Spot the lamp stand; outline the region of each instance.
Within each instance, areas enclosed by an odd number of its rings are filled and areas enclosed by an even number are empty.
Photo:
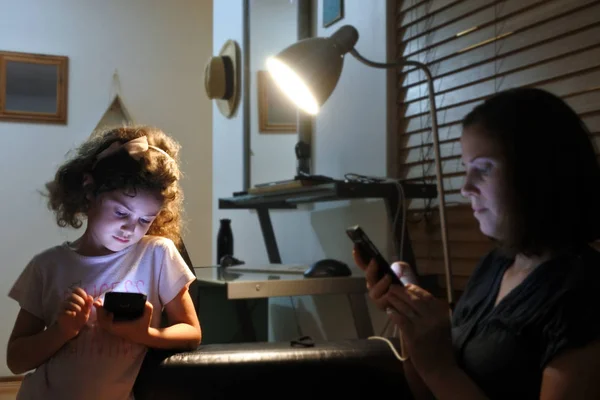
[[[368,66],[384,69],[393,68],[398,68],[406,65],[416,67],[420,69],[425,73],[428,85],[428,94],[430,109],[434,151],[439,208],[443,251],[447,294],[447,298],[451,311],[454,307],[454,297],[452,285],[452,272],[450,262],[447,234],[447,229],[445,207],[445,196],[443,183],[438,129],[437,112],[435,101],[435,95],[432,76],[430,70],[425,64],[415,61],[400,59],[392,63],[380,63],[371,61],[365,58],[353,48],[349,51],[356,59]]]
[[[313,126],[313,117],[298,108],[297,115],[297,121],[298,141],[295,147],[295,152],[297,161],[296,176],[310,176],[312,171],[311,164],[311,154]],[[302,40],[307,39],[313,36],[312,27],[312,10],[313,8],[311,0],[297,0],[297,34],[298,40]]]
[[[295,151],[297,162],[296,176],[309,176],[311,173],[310,163],[311,149],[310,143],[300,139],[295,146]]]

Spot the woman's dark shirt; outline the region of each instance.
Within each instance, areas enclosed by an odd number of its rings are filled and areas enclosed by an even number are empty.
[[[567,349],[583,346],[600,337],[600,253],[588,246],[584,246],[541,264],[530,273],[523,282],[506,295],[497,306],[493,306],[505,271],[514,261],[503,256],[495,249],[483,258],[474,271],[464,292],[460,298],[453,313],[452,330],[453,342],[460,365],[491,399],[539,399],[543,369],[559,353]]]

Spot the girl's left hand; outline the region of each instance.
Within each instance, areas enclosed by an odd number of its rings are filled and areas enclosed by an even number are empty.
[[[406,350],[411,359],[414,366],[421,375],[440,372],[447,368],[455,367],[455,359],[452,344],[450,322],[450,310],[447,303],[436,298],[429,292],[414,284],[409,283],[404,287],[400,285],[392,284],[386,295],[388,303],[392,308],[390,317],[400,328]]]
[[[94,304],[97,314],[97,322],[99,326],[108,332],[127,340],[137,343],[144,344],[148,339],[153,310],[152,304],[148,302],[145,303],[145,307],[143,315],[138,319],[130,321],[113,321],[113,314],[102,307],[102,302],[99,298]]]

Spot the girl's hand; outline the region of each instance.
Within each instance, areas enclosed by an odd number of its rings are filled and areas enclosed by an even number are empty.
[[[77,336],[81,330],[86,324],[89,318],[91,311],[93,302],[93,298],[80,288],[76,288],[63,303],[57,319],[57,323],[60,330],[69,340]]]
[[[452,346],[450,322],[450,309],[447,303],[435,297],[425,290],[414,284],[409,284],[404,287],[397,285],[391,286],[385,297],[392,309],[389,314],[391,318],[399,327],[402,333],[405,346],[414,366],[420,374],[434,373],[456,365]]]
[[[113,321],[113,314],[104,309],[102,305],[102,300],[98,299],[94,303],[97,313],[97,321],[100,327],[112,334],[132,342],[143,344],[148,342],[150,327],[153,311],[153,307],[151,303],[147,302],[145,304],[145,309],[143,315],[138,319],[130,321]]]

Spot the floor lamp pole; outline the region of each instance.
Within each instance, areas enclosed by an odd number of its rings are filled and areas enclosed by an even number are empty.
[[[447,294],[447,298],[451,311],[454,307],[454,298],[452,280],[452,272],[449,253],[447,233],[447,223],[445,209],[445,194],[443,186],[443,175],[441,161],[437,115],[437,109],[435,103],[435,95],[432,76],[430,70],[425,64],[415,61],[400,59],[392,63],[380,63],[371,61],[365,58],[353,48],[350,53],[361,62],[369,66],[382,69],[397,68],[404,66],[413,66],[420,69],[425,73],[428,86],[428,95],[430,110],[434,152],[436,173],[438,200],[438,206],[439,210],[443,251]]]

